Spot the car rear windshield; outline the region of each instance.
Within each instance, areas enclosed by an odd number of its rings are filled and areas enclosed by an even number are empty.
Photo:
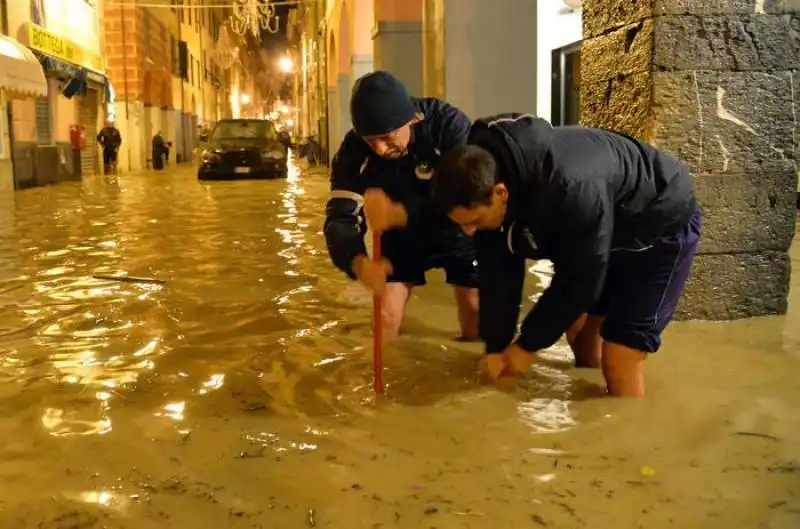
[[[271,122],[262,120],[229,120],[218,122],[212,134],[212,138],[217,140],[234,139],[258,139],[262,138],[271,139],[276,139],[277,135],[274,126]]]

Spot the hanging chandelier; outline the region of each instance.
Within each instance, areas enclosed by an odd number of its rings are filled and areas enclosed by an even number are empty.
[[[231,18],[231,26],[234,32],[241,36],[245,36],[249,32],[255,39],[260,37],[261,30],[266,30],[272,33],[276,33],[279,28],[279,18],[276,14],[275,7],[269,3],[269,0],[235,0],[233,7],[233,14]]]
[[[231,68],[238,58],[240,49],[234,42],[234,39],[228,30],[228,24],[224,24],[220,29],[219,36],[212,54],[214,61],[224,70]]]

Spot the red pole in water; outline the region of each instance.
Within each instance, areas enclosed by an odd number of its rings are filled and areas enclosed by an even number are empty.
[[[373,349],[374,389],[377,395],[383,392],[382,373],[382,301],[378,295],[374,295],[373,300],[373,334],[374,338]],[[373,232],[373,260],[377,263],[381,258],[381,234],[377,232]]]

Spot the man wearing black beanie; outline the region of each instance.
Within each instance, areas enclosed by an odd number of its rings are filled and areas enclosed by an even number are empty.
[[[473,240],[443,214],[435,210],[431,201],[430,177],[442,153],[466,143],[471,123],[461,111],[442,101],[431,98],[420,99],[411,97],[402,82],[387,72],[377,70],[358,79],[353,89],[350,108],[353,128],[346,136],[332,162],[331,197],[327,204],[324,232],[330,256],[336,266],[383,298],[383,333],[389,339],[397,336],[411,289],[426,284],[425,274],[429,269],[444,268],[448,284],[454,285],[462,339],[472,341],[478,338],[477,265]],[[367,226],[380,234],[384,260],[378,264],[368,259],[364,240]]]

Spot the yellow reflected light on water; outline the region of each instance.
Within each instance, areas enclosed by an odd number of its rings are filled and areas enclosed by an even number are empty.
[[[81,500],[87,503],[96,504],[105,506],[110,505],[113,500],[114,496],[111,492],[105,491],[87,491],[80,494]]]
[[[222,388],[225,380],[225,375],[220,373],[221,374],[212,374],[208,380],[203,383],[201,388],[198,393],[202,395],[218,389]]]
[[[41,421],[45,429],[46,428],[51,436],[60,437],[85,436],[88,435],[102,435],[108,433],[112,430],[111,420],[104,414],[107,410],[107,406],[103,402],[101,418],[95,421],[70,419],[66,417],[66,413],[63,409],[47,407],[42,416]]]
[[[164,412],[158,412],[154,415],[161,417],[167,417],[171,418],[176,421],[182,421],[185,416],[184,414],[186,405],[186,401],[175,402],[166,404],[163,408]]]

